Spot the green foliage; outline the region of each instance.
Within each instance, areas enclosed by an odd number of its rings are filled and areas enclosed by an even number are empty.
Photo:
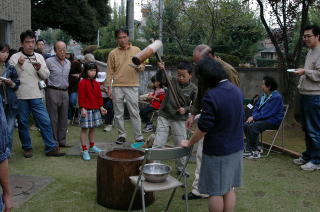
[[[273,60],[261,58],[256,58],[257,66],[260,67],[276,67],[278,66],[278,62],[277,60]]]
[[[101,47],[104,48],[115,48],[117,45],[115,38],[115,34],[114,34],[117,29],[122,28],[125,26],[125,16],[123,8],[118,8],[120,9],[114,8],[113,10],[113,14],[112,21],[109,22],[107,26],[103,27],[100,28],[100,39]]]
[[[89,53],[93,53],[98,47],[97,45],[89,45],[87,46],[83,49],[83,53],[84,55]]]
[[[97,49],[93,51],[93,53],[95,57],[95,59],[100,61],[103,62],[107,62],[107,59],[109,54],[113,49],[114,48],[110,48],[108,49]]]
[[[243,4],[236,0],[227,1],[211,0],[199,0],[195,1],[181,0],[171,1],[173,0],[165,0],[165,6],[163,19],[163,32],[164,54],[173,54],[192,55],[193,49],[196,45],[203,43],[213,46],[214,51],[234,55],[239,57],[242,62],[247,62],[251,61],[254,55],[258,50],[258,42],[264,38],[264,33],[263,28],[260,22],[253,12],[249,8],[247,4]],[[151,15],[147,18],[146,25],[143,29],[147,40],[151,38],[157,38],[159,29],[159,16],[158,11],[152,11]]]
[[[181,62],[192,62],[192,57],[190,56],[174,55],[164,55],[162,59],[165,62],[166,66],[176,66]],[[149,60],[149,63],[153,65],[156,65],[156,61],[157,62],[155,57],[151,57]]]
[[[215,55],[219,56],[221,59],[235,67],[239,66],[240,62],[240,58],[236,56],[223,53],[215,53]]]
[[[45,40],[46,44],[51,45],[55,44],[53,43],[59,40],[64,41],[67,45],[71,39],[71,36],[65,32],[59,29],[53,29],[49,28],[48,30],[44,31],[41,32],[41,39]]]
[[[74,39],[78,41],[85,42],[93,41],[96,39],[97,31],[99,27],[105,25],[110,19],[109,17],[111,10],[108,5],[108,0],[31,0],[32,9],[31,7],[32,16],[32,29],[45,29],[49,27],[54,28],[58,28],[68,33]]]

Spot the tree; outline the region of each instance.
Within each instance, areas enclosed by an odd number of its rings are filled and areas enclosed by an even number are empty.
[[[109,22],[111,9],[108,5],[108,0],[31,0],[32,8],[31,10],[32,14],[32,27],[34,30],[39,29],[45,29],[49,27],[53,28],[57,28],[62,30],[66,32],[73,37],[77,41],[87,42],[95,40],[96,38],[98,28],[105,25]]]
[[[297,77],[285,71],[286,69],[299,67],[301,60],[301,56],[303,44],[302,40],[303,32],[303,28],[308,24],[308,16],[310,7],[315,4],[315,0],[269,0],[265,1],[259,0],[255,0],[258,4],[260,13],[260,18],[264,27],[276,50],[281,71],[283,72],[283,76],[286,89],[285,96],[286,100],[290,106],[289,108],[288,117],[290,123],[294,123],[295,119],[294,118],[295,104],[297,91],[296,87],[297,81]],[[269,14],[270,20],[268,24],[266,18],[267,12],[267,8],[271,8]],[[298,37],[296,40],[293,32],[298,31]],[[291,45],[293,48],[289,48]]]
[[[259,41],[263,39],[265,35],[264,29],[260,21],[256,16],[253,11],[251,11],[248,5],[240,3],[239,1],[231,1],[227,2],[219,2],[219,10],[217,10],[218,16],[221,17],[221,22],[219,27],[217,27],[216,37],[213,43],[214,49],[218,52],[222,52],[237,56],[240,58],[243,63],[251,61],[259,48]]]

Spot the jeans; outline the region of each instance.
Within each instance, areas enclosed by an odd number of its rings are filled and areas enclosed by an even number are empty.
[[[279,125],[275,125],[267,122],[265,121],[257,121],[255,122],[249,123],[245,123],[244,126],[244,132],[246,136],[247,144],[247,145],[246,149],[249,151],[257,151],[258,149],[258,144],[259,134],[266,130],[274,130],[278,129]]]
[[[320,164],[320,95],[302,95],[300,96],[301,114],[301,118],[303,131],[305,132],[305,136],[306,150],[302,154],[303,159],[307,161],[310,161],[315,164]]]
[[[153,112],[154,110],[154,108],[149,105],[145,107],[140,110],[140,116],[142,121],[147,124],[151,124],[149,116],[149,114]]]
[[[17,109],[13,109],[6,107],[5,106],[5,111],[7,123],[8,137],[8,141],[7,146],[9,149],[11,154],[12,151],[13,141],[13,134],[15,122],[18,111]]]
[[[107,113],[105,116],[104,114],[105,122],[107,125],[112,125],[113,120],[114,116],[113,105],[112,98],[111,100],[108,96],[107,98],[103,98],[103,101],[105,109],[107,109]]]
[[[32,145],[28,127],[29,121],[29,116],[31,110],[33,117],[40,128],[40,132],[44,142],[45,146],[45,152],[50,152],[56,148],[56,143],[53,137],[53,133],[49,116],[47,111],[41,98],[35,99],[19,99],[19,124],[18,128],[19,132],[19,137],[22,144],[22,149],[26,150],[28,149],[32,149]]]
[[[0,197],[0,212],[2,212],[4,209],[4,204],[2,194]]]
[[[77,92],[71,92],[73,93],[69,93],[69,101],[68,116],[68,120],[73,120],[73,118],[76,112],[76,109],[75,108],[77,104],[77,100],[78,96]]]

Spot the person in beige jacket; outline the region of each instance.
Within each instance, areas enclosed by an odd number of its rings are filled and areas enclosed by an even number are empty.
[[[139,72],[144,71],[144,64],[140,65],[141,66],[135,68],[128,65],[132,63],[131,58],[141,51],[139,48],[131,45],[129,41],[129,33],[127,29],[119,29],[115,31],[115,35],[118,45],[119,46],[110,52],[107,61],[108,68],[107,75],[107,80],[108,92],[109,96],[113,98],[114,112],[114,117],[115,125],[118,130],[119,135],[116,144],[123,144],[126,140],[126,133],[124,125],[124,101],[126,101],[126,105],[129,111],[132,124],[134,132],[135,141],[139,142],[143,141],[143,137],[141,131],[141,121],[139,113],[138,95],[139,77]]]
[[[33,117],[39,127],[42,138],[45,145],[45,151],[47,156],[64,156],[65,154],[60,152],[55,140],[53,138],[53,133],[49,116],[42,100],[43,96],[42,90],[45,85],[43,80],[47,79],[50,73],[47,67],[43,56],[34,52],[35,42],[35,35],[33,31],[29,30],[21,33],[20,37],[22,49],[22,51],[12,55],[9,61],[10,64],[14,65],[17,71],[20,82],[20,86],[16,93],[18,99],[19,109],[19,121],[18,128],[20,140],[22,144],[23,153],[24,157],[29,158],[33,156],[31,139],[28,126],[30,112],[32,112]]]

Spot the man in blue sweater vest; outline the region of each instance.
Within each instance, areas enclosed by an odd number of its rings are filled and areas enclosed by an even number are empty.
[[[252,115],[246,121],[244,127],[244,131],[246,136],[247,144],[246,151],[244,154],[244,158],[259,158],[261,157],[260,153],[258,149],[258,143],[259,133],[260,133],[266,130],[272,130],[278,128],[284,116],[284,109],[283,100],[281,94],[277,90],[277,84],[274,78],[267,76],[263,78],[263,82],[261,88],[264,94],[261,96],[259,98],[253,109]]]

